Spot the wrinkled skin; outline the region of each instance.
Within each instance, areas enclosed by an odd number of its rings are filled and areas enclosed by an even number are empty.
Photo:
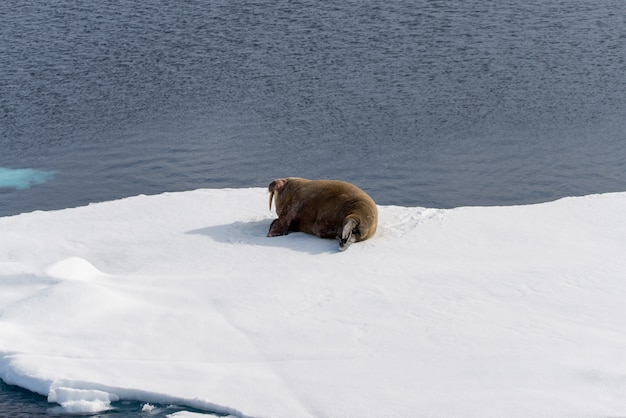
[[[335,180],[310,180],[299,178],[292,177],[273,180],[268,187],[270,194],[270,211],[274,199],[278,219],[273,220],[268,233],[268,237],[285,235],[292,231],[297,232],[305,232],[323,238],[335,238],[339,240],[339,249],[344,251],[351,243],[365,240],[373,236],[376,231],[378,216],[376,204],[366,193],[356,186],[346,182]]]

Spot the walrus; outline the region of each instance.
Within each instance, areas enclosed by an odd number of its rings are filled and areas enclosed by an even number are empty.
[[[292,231],[309,233],[322,238],[335,238],[339,240],[339,250],[346,250],[351,243],[365,240],[373,236],[376,231],[378,219],[377,206],[371,197],[358,187],[350,183],[337,180],[311,180],[294,177],[276,179],[267,186],[270,193],[269,204],[271,211],[273,199],[278,217],[271,223],[267,237],[285,235]]]

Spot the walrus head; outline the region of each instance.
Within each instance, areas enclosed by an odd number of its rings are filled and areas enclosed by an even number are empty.
[[[270,191],[269,202],[269,206],[270,212],[272,207],[272,202],[276,196],[277,199],[278,194],[282,188],[283,188],[286,183],[286,179],[282,178],[281,179],[277,179],[273,181],[272,181],[268,187],[269,193]]]

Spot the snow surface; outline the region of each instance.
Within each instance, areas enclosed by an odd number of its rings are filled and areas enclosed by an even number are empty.
[[[626,257],[626,192],[570,198],[544,204],[507,207],[463,207],[449,210],[380,206],[378,235],[339,253],[336,242],[298,233],[272,238],[265,237],[274,215],[267,210],[267,192],[262,188],[194,191],[135,197],[78,208],[0,218],[0,378],[43,395],[70,412],[104,410],[117,399],[133,399],[148,403],[179,404],[235,416],[268,417],[588,417],[626,416]]]

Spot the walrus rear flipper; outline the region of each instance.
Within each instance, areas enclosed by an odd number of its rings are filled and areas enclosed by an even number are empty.
[[[357,221],[353,218],[346,218],[343,223],[342,232],[341,236],[338,236],[339,242],[339,250],[343,251],[349,247],[351,243],[355,242],[356,238],[353,234],[354,229],[358,226]]]

